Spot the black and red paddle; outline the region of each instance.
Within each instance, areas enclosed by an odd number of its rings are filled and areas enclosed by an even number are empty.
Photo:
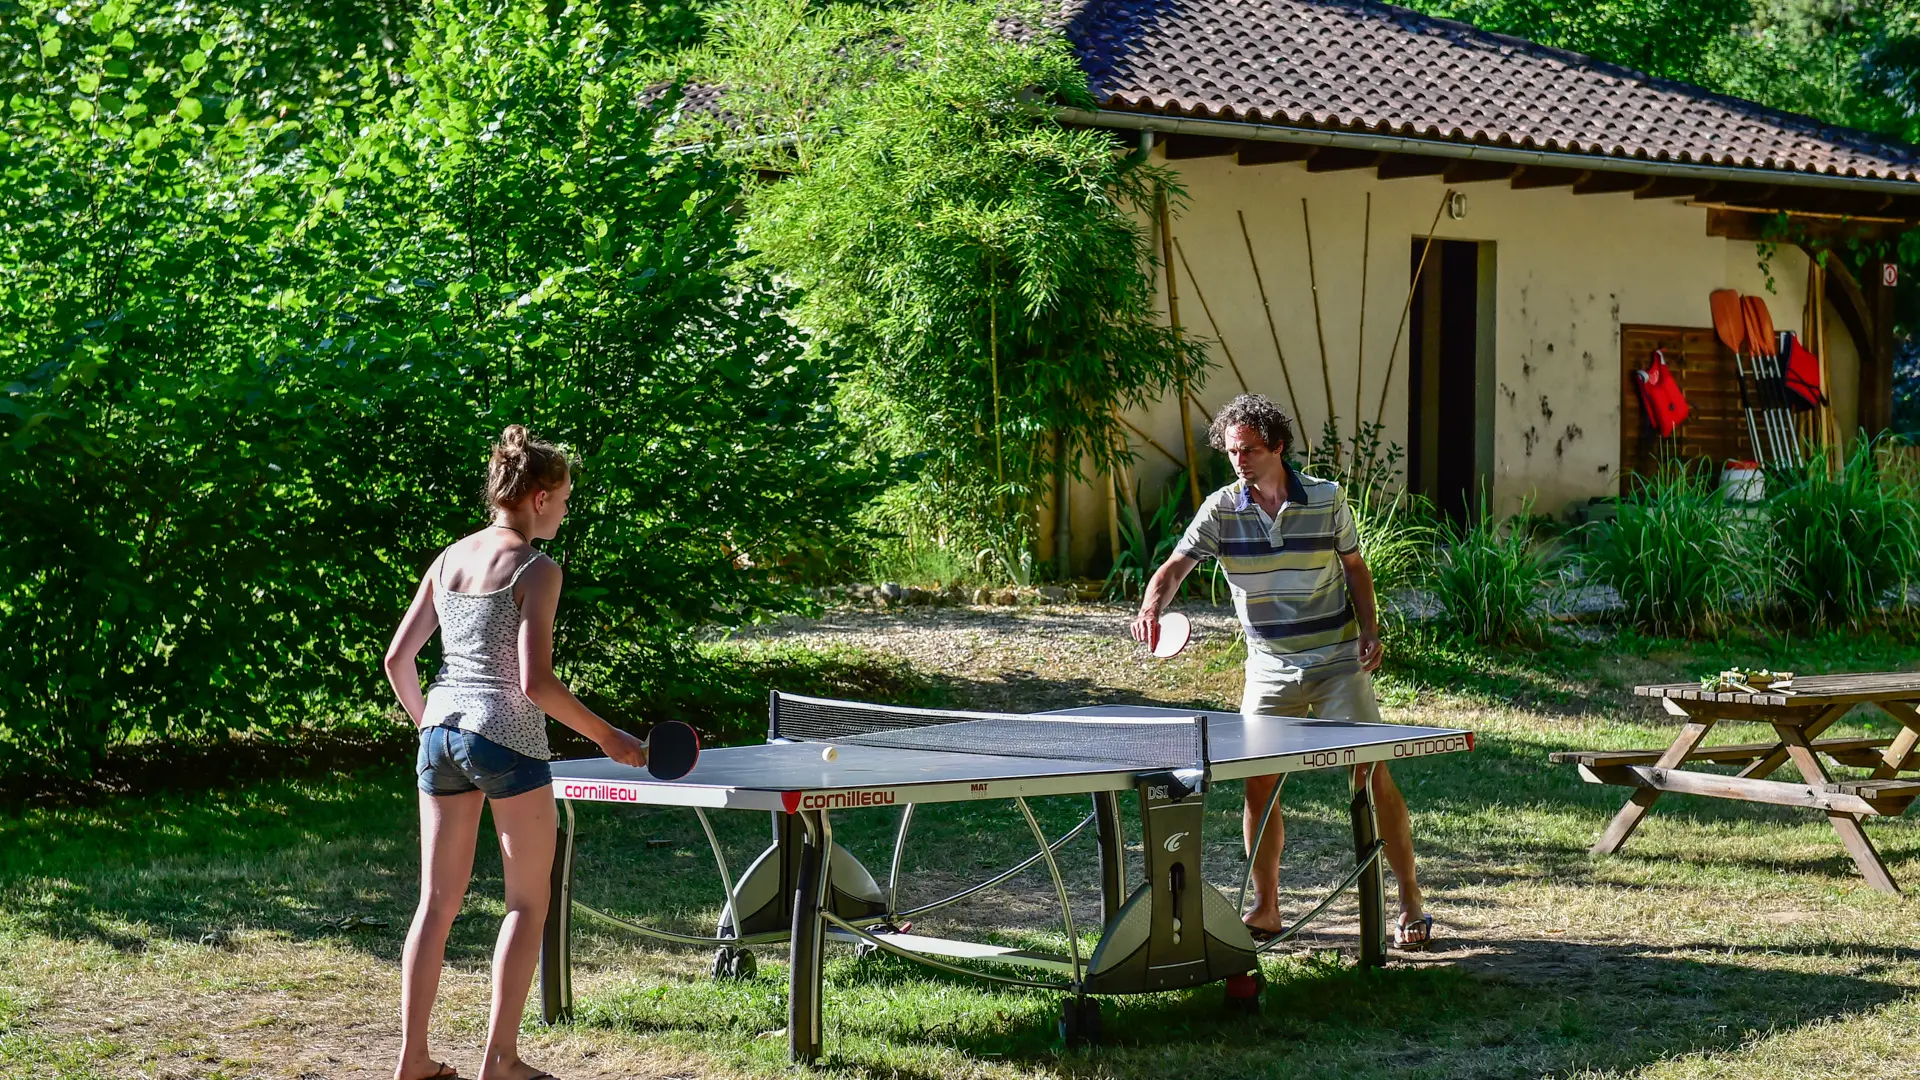
[[[676,721],[666,721],[654,725],[647,740],[648,759],[647,770],[656,779],[672,781],[682,778],[694,768],[700,752],[700,741],[697,732],[687,723]]]

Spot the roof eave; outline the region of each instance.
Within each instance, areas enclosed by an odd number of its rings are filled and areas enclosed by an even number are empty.
[[[1827,173],[1664,161],[1641,158],[1535,150],[1419,138],[1172,115],[1168,113],[1062,107],[1054,113],[1061,122],[1101,128],[1172,133],[1249,141],[1290,143],[1513,164],[1754,183],[1913,196],[1920,195],[1920,181],[1843,175]]]

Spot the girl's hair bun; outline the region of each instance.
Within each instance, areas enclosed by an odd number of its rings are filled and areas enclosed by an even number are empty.
[[[494,508],[505,509],[516,505],[536,491],[557,489],[570,478],[577,466],[577,460],[564,447],[533,437],[524,425],[513,424],[506,427],[492,449],[485,495],[488,502]]]

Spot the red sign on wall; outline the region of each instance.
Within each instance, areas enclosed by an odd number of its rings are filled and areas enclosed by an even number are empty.
[[[1898,264],[1888,262],[1881,265],[1881,282],[1883,286],[1890,287],[1896,286],[1898,282]]]

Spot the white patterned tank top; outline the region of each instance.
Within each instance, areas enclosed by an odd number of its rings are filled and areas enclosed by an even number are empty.
[[[445,726],[471,732],[541,762],[550,759],[545,713],[526,696],[521,686],[518,641],[521,612],[512,594],[523,572],[543,555],[537,552],[516,569],[510,582],[501,589],[483,593],[456,592],[444,586],[444,551],[436,575],[434,601],[440,624],[443,665],[427,692],[423,726]]]

